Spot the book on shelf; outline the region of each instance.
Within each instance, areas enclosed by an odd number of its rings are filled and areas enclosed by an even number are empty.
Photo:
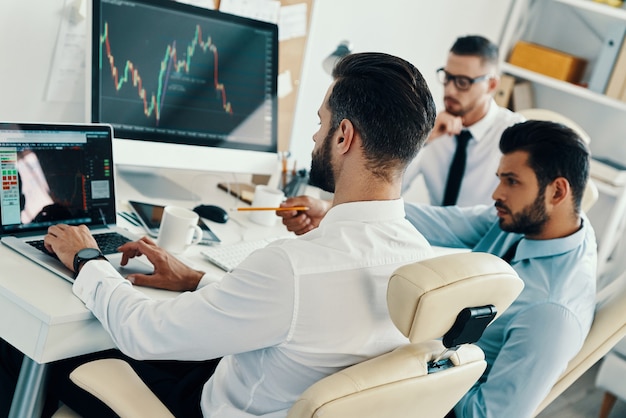
[[[504,74],[500,76],[499,83],[494,95],[494,99],[497,104],[502,107],[508,108],[510,103],[511,98],[515,82],[515,77],[510,75]]]
[[[611,160],[607,158],[599,157],[592,157],[590,161],[590,166],[591,176],[607,183],[617,186],[621,186],[626,184],[626,166],[617,162]]]
[[[626,102],[626,70],[623,75],[625,78],[623,84],[622,84],[620,93],[615,97],[614,98],[623,102]]]
[[[613,67],[605,93],[606,96],[616,99],[621,100],[622,92],[626,86],[626,42],[623,41]]]
[[[515,82],[511,96],[511,105],[510,110],[517,111],[534,107],[534,96],[532,84],[531,82],[526,80]]]
[[[602,94],[606,91],[615,65],[622,46],[622,42],[626,33],[626,22],[619,21],[609,25],[600,51],[598,57],[595,62],[590,78],[588,88],[592,91]]]

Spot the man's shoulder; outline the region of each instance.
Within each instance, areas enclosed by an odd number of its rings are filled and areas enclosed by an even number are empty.
[[[513,111],[507,108],[496,105],[497,112],[494,121],[495,122],[501,123],[508,126],[521,122],[525,121],[525,117],[521,114]]]

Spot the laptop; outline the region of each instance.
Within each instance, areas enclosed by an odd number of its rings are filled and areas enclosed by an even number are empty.
[[[113,166],[112,145],[113,132],[110,125],[100,124],[50,124],[28,123],[0,123],[0,167],[2,187],[0,191],[0,240],[3,244],[67,280],[73,282],[73,273],[43,247],[43,239],[49,226],[60,223],[75,225],[85,224],[89,227],[104,254],[123,276],[136,272],[151,273],[154,269],[149,263],[138,259],[132,259],[126,267],[120,266],[121,256],[116,250],[122,243],[135,240],[139,237],[116,225],[116,202]]]

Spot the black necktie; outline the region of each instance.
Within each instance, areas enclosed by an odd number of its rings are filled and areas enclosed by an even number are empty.
[[[462,130],[460,134],[456,135],[457,143],[457,147],[449,170],[442,206],[455,205],[456,203],[465,169],[466,163],[466,155],[467,145],[472,136],[468,130]]]
[[[521,240],[522,239],[519,239],[512,244],[506,252],[501,258],[505,261],[510,264],[513,257],[515,256],[516,250]]]

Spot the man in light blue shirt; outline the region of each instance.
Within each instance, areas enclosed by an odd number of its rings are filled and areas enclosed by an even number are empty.
[[[499,182],[493,194],[495,206],[445,207],[405,204],[406,217],[433,245],[462,248],[491,253],[508,260],[526,284],[523,293],[486,331],[477,343],[484,350],[488,367],[483,376],[456,406],[449,416],[460,418],[488,417],[501,418],[530,417],[565,369],[569,361],[580,349],[591,326],[595,305],[596,242],[594,232],[587,218],[581,211],[581,202],[589,172],[589,152],[583,140],[569,128],[551,122],[527,121],[505,129],[500,142],[501,160],[496,173]],[[325,213],[327,203],[303,196],[287,199],[283,206],[309,206],[306,212],[279,212],[288,229],[300,234],[316,228]]]
[[[434,245],[465,248],[480,252],[487,252],[506,258],[524,281],[525,287],[521,295],[501,317],[488,327],[478,343],[485,353],[488,368],[482,377],[454,408],[455,417],[530,417],[566,367],[568,362],[580,349],[592,323],[595,302],[596,242],[592,226],[579,208],[588,173],[588,153],[582,140],[567,128],[547,122],[530,121],[507,128],[499,144],[503,155],[497,174],[500,183],[493,194],[495,207],[482,206],[462,208],[406,205],[407,219]],[[509,252],[514,244],[518,249]]]

